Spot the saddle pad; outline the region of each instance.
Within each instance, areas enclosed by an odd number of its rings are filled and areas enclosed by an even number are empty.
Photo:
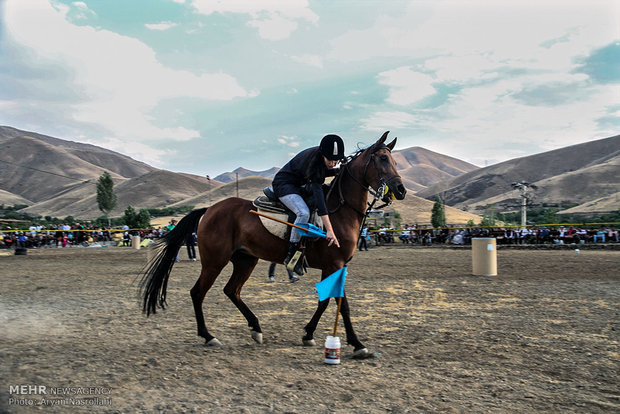
[[[254,200],[253,204],[259,212],[266,214],[274,218],[292,223],[296,216],[288,209],[284,207],[281,203],[270,200],[265,196],[260,196]],[[260,216],[259,217],[262,224],[270,233],[284,240],[288,240],[290,236],[290,231],[292,227],[282,223]],[[310,217],[310,223],[324,230],[322,219],[317,215],[315,210]]]

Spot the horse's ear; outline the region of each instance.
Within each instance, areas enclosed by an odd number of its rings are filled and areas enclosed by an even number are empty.
[[[385,142],[389,133],[389,131],[386,131],[382,136],[377,142],[375,145],[379,145]]]
[[[389,149],[391,152],[395,146],[397,139],[398,138],[394,138],[394,140],[390,142],[390,143],[386,145]]]

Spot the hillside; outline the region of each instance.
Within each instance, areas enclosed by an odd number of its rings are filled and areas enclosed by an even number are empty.
[[[406,188],[416,192],[438,183],[448,181],[463,174],[474,171],[480,168],[469,163],[419,147],[413,147],[402,150],[393,151],[393,157],[397,163],[397,167]]]
[[[7,127],[0,127],[0,142],[2,146],[2,154],[0,154],[0,189],[35,203],[53,198],[63,193],[80,187],[90,180],[96,180],[104,171],[108,171],[115,181],[122,181],[127,178],[137,177],[156,169],[144,163],[134,160],[129,157],[91,145],[76,143]],[[0,202],[6,202],[3,198]]]
[[[101,216],[96,200],[96,181],[105,170],[113,177],[119,205],[110,215],[121,216],[128,205],[138,208],[161,208],[171,206],[208,206],[224,198],[238,195],[243,198],[252,199],[261,194],[263,187],[269,185],[277,168],[256,172],[241,168],[209,180],[205,177],[157,169],[123,155],[91,145],[86,145],[7,127],[0,127],[0,142],[4,146],[0,158],[0,205],[27,204],[22,211],[33,215],[93,219]],[[426,224],[430,222],[430,214],[435,194],[441,194],[447,204],[459,209],[446,208],[448,223],[464,224],[472,218],[477,224],[481,217],[462,211],[479,212],[489,203],[508,209],[519,200],[509,183],[524,180],[537,184],[534,203],[576,201],[581,209],[604,212],[617,209],[617,195],[620,191],[620,136],[617,136],[518,159],[483,168],[418,147],[409,148],[392,152],[407,189],[419,189],[418,195],[425,198],[414,197],[411,190],[404,201],[394,203],[392,207],[401,214],[403,223]],[[224,182],[238,175],[240,179]]]
[[[224,173],[217,176],[214,179],[223,183],[229,183],[234,181],[238,178],[239,179],[256,176],[265,178],[272,179],[279,170],[277,167],[273,167],[267,170],[261,171],[253,171],[240,167],[233,171]]]
[[[204,192],[212,188],[208,183],[179,174],[163,170],[156,170],[140,176],[119,182],[115,180],[114,192],[117,196],[117,208],[109,214],[113,217],[124,215],[124,210],[130,205],[137,209],[144,208],[161,208]],[[71,216],[84,219],[94,219],[103,215],[98,208],[96,197],[96,181],[90,181],[55,197],[33,205],[20,211],[33,215],[62,217]]]
[[[437,195],[441,196],[446,204],[458,208],[483,209],[485,205],[493,204],[504,210],[515,208],[519,203],[519,195],[511,186],[512,182],[525,181],[536,185],[538,189],[533,192],[535,204],[571,202],[584,203],[613,194],[620,191],[620,135],[608,138],[584,143],[530,156],[507,161],[464,174],[448,181],[434,185],[417,193],[421,197],[432,199]]]

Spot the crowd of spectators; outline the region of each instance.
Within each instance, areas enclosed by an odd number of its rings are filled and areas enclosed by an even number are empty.
[[[65,224],[44,226],[34,224],[30,226],[28,230],[15,230],[8,228],[0,230],[0,248],[24,247],[29,248],[60,248],[78,246],[86,246],[96,244],[131,246],[131,236],[138,235],[143,239],[157,239],[163,236],[168,231],[167,227],[163,227],[146,230],[131,230],[127,225],[120,228],[113,228],[106,226],[87,225],[76,223],[72,225]]]
[[[435,245],[442,244],[469,245],[473,237],[496,237],[497,244],[512,245],[570,244],[599,243],[620,243],[618,230],[613,226],[609,227],[603,226],[590,228],[569,226],[548,226],[517,228],[512,227],[484,228],[446,228],[442,229],[422,228],[415,226],[405,226],[402,230],[388,227],[374,228],[365,228],[363,232],[367,244],[376,246],[399,243],[407,245]],[[76,223],[72,225],[64,224],[47,226],[33,225],[27,230],[16,231],[11,229],[0,230],[0,248],[24,247],[29,248],[53,248],[104,244],[124,246],[131,246],[131,236],[139,236],[143,239],[159,239],[169,231],[169,225],[146,230],[133,230],[125,226],[121,228],[114,228]]]
[[[388,227],[374,228],[368,228],[366,233],[369,242],[373,240],[376,246],[398,243],[409,245],[424,245],[445,244],[466,245],[471,244],[471,239],[477,237],[492,237],[497,240],[497,244],[514,245],[569,244],[602,243],[616,243],[620,242],[618,230],[613,226],[608,228],[604,225],[599,227],[543,226],[517,228],[511,227],[483,228],[446,228],[442,229],[420,228],[413,226],[407,226],[399,230]]]

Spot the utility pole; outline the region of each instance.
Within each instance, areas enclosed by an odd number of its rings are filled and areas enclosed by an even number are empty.
[[[527,221],[527,202],[530,197],[528,194],[528,190],[531,189],[535,190],[537,187],[536,185],[529,183],[525,181],[519,182],[514,182],[510,185],[514,188],[519,190],[521,198],[521,224],[522,228],[525,228]]]
[[[211,204],[211,180],[209,175],[206,175],[206,177],[208,184],[208,201],[209,207]]]

